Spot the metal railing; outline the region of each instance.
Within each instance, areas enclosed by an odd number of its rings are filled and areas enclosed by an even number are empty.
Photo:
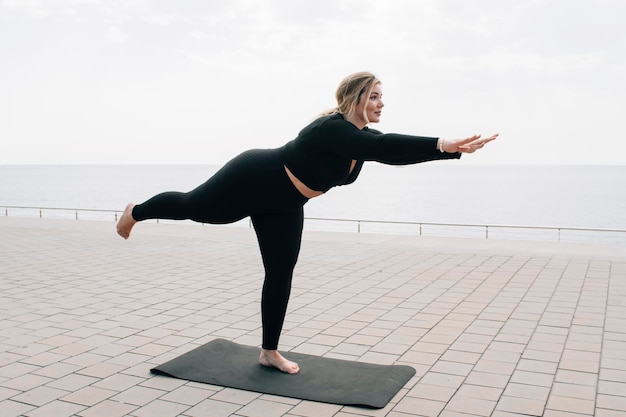
[[[4,208],[5,216],[8,217],[9,215],[9,209],[14,210],[31,210],[38,211],[39,217],[43,218],[44,211],[74,212],[74,217],[77,221],[79,218],[79,212],[94,213],[113,213],[116,222],[118,218],[118,214],[122,212],[118,210],[94,209],[82,209],[74,208],[52,207],[40,207],[18,206],[0,206],[0,207]]]
[[[490,239],[490,232],[501,231],[505,230],[512,231],[535,232],[544,232],[544,234],[552,234],[556,240],[560,242],[565,232],[573,233],[614,235],[626,244],[626,229],[589,228],[575,227],[524,226],[520,225],[472,224],[450,223],[424,222],[392,221],[367,220],[347,219],[317,218],[305,218],[305,220],[315,220],[327,222],[333,222],[356,223],[356,232],[361,234],[362,225],[373,224],[395,225],[413,227],[418,229],[417,234],[424,237],[426,228],[444,228],[467,229],[482,230],[480,234],[474,233],[474,236],[481,236],[486,239]]]
[[[305,221],[332,223],[341,223],[356,226],[356,230],[348,229],[343,231],[362,233],[363,226],[373,225],[402,227],[404,234],[416,234],[420,236],[442,236],[449,235],[458,236],[458,233],[442,233],[440,229],[468,230],[475,231],[468,237],[480,237],[486,239],[494,238],[498,231],[505,231],[538,232],[544,235],[539,237],[539,241],[547,239],[561,241],[565,233],[574,234],[585,234],[592,236],[602,235],[606,237],[613,236],[613,240],[626,245],[626,229],[583,228],[579,227],[562,227],[480,224],[443,223],[431,222],[397,221],[349,219],[305,217]],[[42,219],[45,212],[67,212],[72,213],[72,217],[77,220],[82,217],[87,220],[88,216],[79,216],[79,214],[108,214],[116,222],[123,211],[117,210],[76,208],[12,206],[1,206],[4,210],[4,215],[8,217],[10,212],[17,211],[30,211],[36,213]],[[372,232],[389,233],[378,229]],[[247,220],[248,227],[252,227],[251,221]],[[431,233],[426,233],[425,229],[431,229]],[[98,216],[97,220],[107,220]],[[578,241],[585,241],[589,239],[582,238]],[[432,229],[439,229],[435,234]],[[552,238],[546,237],[551,234]]]

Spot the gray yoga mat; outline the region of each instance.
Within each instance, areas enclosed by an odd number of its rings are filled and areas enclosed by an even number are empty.
[[[259,348],[241,345],[221,339],[217,339],[150,370],[154,373],[197,382],[287,397],[335,404],[377,408],[383,408],[416,372],[412,367],[401,365],[380,365],[327,358],[288,352],[283,354],[287,359],[297,362],[300,367],[300,373],[292,375],[286,374],[274,369],[261,366],[258,362]]]

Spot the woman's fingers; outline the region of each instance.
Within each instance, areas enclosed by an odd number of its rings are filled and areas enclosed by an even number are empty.
[[[463,145],[467,144],[480,139],[482,135],[478,134],[461,140],[459,143],[460,146]]]
[[[495,134],[486,138],[481,138],[480,135],[475,135],[460,142],[458,148],[460,152],[471,153],[477,150],[482,148],[485,144],[490,142],[496,139],[499,134]]]
[[[494,140],[498,137],[498,134],[495,134],[491,136],[486,138],[480,138],[480,134],[478,139],[476,139],[470,142],[469,141],[469,145],[480,146],[484,146],[485,144],[490,142]]]
[[[452,141],[453,144],[456,148],[456,150],[450,150],[455,148],[446,147],[446,151],[451,152],[455,151],[467,153],[471,153],[481,148],[486,144],[494,140],[499,136],[498,132],[490,137],[484,138],[479,134],[474,135],[464,139],[459,139]]]
[[[492,141],[496,139],[499,135],[500,134],[496,133],[489,137],[484,139],[484,143],[487,143]]]

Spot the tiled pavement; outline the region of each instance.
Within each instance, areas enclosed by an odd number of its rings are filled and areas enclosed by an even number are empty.
[[[140,224],[127,242],[114,235],[114,223],[0,217],[0,416],[81,416],[85,417],[148,416],[338,416],[446,416],[592,416],[605,417],[626,416],[626,247],[610,246],[430,238],[339,233],[306,232],[281,346],[283,350],[385,364],[399,363],[413,366],[418,372],[384,410],[375,410],[316,403],[152,376],[148,369],[218,337],[250,345],[260,344],[259,302],[262,268],[253,231],[243,228],[188,225]]]

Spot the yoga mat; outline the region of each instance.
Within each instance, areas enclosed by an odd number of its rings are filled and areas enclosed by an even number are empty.
[[[221,339],[217,339],[150,370],[152,373],[198,382],[274,395],[335,404],[377,408],[383,408],[416,372],[412,367],[400,365],[380,365],[327,358],[288,352],[283,354],[287,359],[297,362],[300,367],[300,373],[292,375],[286,374],[275,369],[262,366],[258,363],[259,348],[241,345]]]

